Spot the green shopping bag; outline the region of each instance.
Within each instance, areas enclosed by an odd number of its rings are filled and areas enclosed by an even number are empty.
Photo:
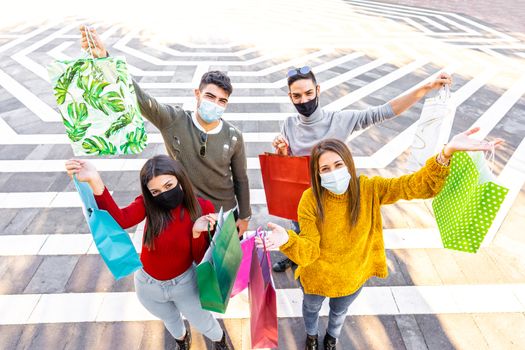
[[[234,217],[232,211],[223,214],[222,209],[220,209],[216,232],[211,241],[209,247],[202,260],[197,266],[196,270],[199,293],[202,308],[208,310],[221,313],[225,313],[227,308],[233,286],[241,263],[242,253]]]
[[[61,61],[56,61],[48,66],[48,71],[58,106],[67,135],[70,140],[75,156],[93,155],[138,154],[147,146],[147,137],[143,119],[139,109],[131,77],[128,71],[126,62],[123,57],[107,57],[105,58],[91,58]]]
[[[445,248],[474,253],[478,250],[494,219],[507,193],[508,189],[496,183],[494,177],[486,164],[483,152],[455,152],[451,161],[451,170],[443,189],[434,199],[432,205],[439,230]]]

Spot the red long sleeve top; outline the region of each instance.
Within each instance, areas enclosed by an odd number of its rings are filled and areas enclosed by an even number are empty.
[[[186,209],[181,220],[180,213],[182,205],[172,210],[173,219],[168,225],[154,240],[154,248],[150,249],[143,245],[140,257],[144,269],[149,275],[158,280],[166,280],[173,279],[187,270],[195,262],[200,262],[210,244],[206,233],[201,234],[199,238],[193,239],[192,232],[193,223]],[[107,210],[120,226],[125,229],[136,225],[146,218],[145,204],[142,195],[138,196],[132,203],[120,209],[109,192],[105,187],[103,194],[94,196],[100,209]],[[214,212],[213,204],[208,200],[197,198],[202,210],[202,215]],[[146,220],[145,230],[148,224]]]

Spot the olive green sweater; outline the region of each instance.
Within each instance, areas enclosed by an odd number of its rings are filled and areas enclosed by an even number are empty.
[[[419,172],[395,178],[369,177],[359,176],[360,200],[360,211],[357,223],[354,227],[350,226],[347,208],[348,202],[348,192],[338,196],[326,190],[323,201],[325,218],[322,223],[318,219],[315,199],[311,188],[304,192],[298,207],[298,219],[301,230],[300,236],[290,229],[289,240],[280,250],[299,265],[294,276],[300,279],[305,293],[333,297],[347,296],[354,293],[372,276],[385,278],[388,274],[383,236],[382,221],[380,209],[381,205],[394,203],[402,199],[431,198],[441,190],[449,173],[449,166],[441,166],[433,156]]]
[[[247,163],[242,133],[236,128],[225,120],[219,133],[215,134],[207,134],[206,153],[203,158],[200,154],[200,149],[203,143],[201,139],[201,132],[192,121],[191,112],[185,111],[179,107],[160,103],[141,89],[139,85],[134,80],[134,85],[140,109],[144,117],[154,124],[161,132],[168,154],[182,163],[188,173],[193,184],[200,196],[211,201],[217,211],[222,206],[226,211],[238,205],[240,218],[251,217],[249,186],[247,174]]]

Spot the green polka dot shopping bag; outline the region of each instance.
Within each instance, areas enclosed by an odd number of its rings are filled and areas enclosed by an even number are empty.
[[[474,253],[478,250],[494,219],[507,193],[508,189],[496,183],[494,177],[485,160],[483,152],[456,152],[451,161],[451,170],[443,189],[435,198],[432,204],[435,216],[444,247],[456,250]]]

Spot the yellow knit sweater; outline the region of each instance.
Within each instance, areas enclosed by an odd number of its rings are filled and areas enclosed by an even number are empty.
[[[382,228],[382,220],[380,210],[381,205],[394,203],[402,199],[431,198],[441,190],[449,173],[449,167],[440,165],[433,156],[428,160],[423,168],[412,174],[396,178],[368,177],[363,175],[359,177],[360,195],[360,213],[355,227],[350,227],[346,206],[348,202],[348,192],[338,196],[326,190],[323,201],[325,218],[322,223],[318,220],[314,195],[311,188],[304,192],[298,207],[298,218],[301,231],[299,236],[293,230],[288,231],[289,241],[279,249],[298,265],[294,278],[300,278],[305,293],[333,297],[347,296],[355,292],[372,276],[384,278],[388,276]]]

